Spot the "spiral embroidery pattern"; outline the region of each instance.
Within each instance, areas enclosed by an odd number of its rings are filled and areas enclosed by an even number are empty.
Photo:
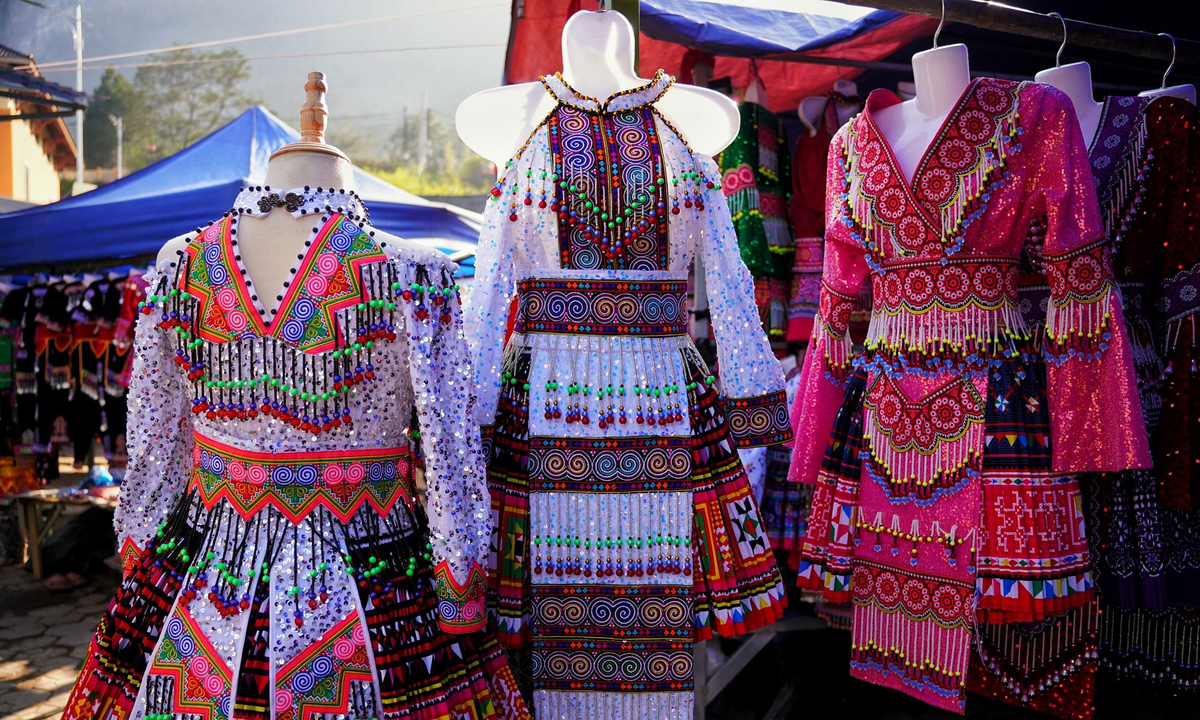
[[[598,442],[592,439],[531,438],[528,470],[531,491],[575,491],[597,493],[613,493],[690,490],[692,469],[691,440],[685,437],[666,437],[643,436]]]
[[[687,312],[686,281],[617,281],[538,279],[524,279],[518,283],[518,306],[514,332],[533,333],[581,333],[654,337],[687,333]]]

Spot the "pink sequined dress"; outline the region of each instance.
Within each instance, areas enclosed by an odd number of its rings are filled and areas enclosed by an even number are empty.
[[[1094,594],[1077,473],[1147,467],[1150,461],[1128,339],[1084,144],[1069,98],[1047,85],[977,78],[965,89],[908,182],[871,114],[901,101],[889,92],[873,92],[863,113],[839,131],[830,148],[825,262],[817,332],[806,362],[792,417],[797,436],[790,479],[816,484],[800,571],[801,586],[853,606],[852,675],[903,691],[940,707],[964,712],[968,671],[979,625],[1042,620],[1089,606]],[[1021,252],[1033,224],[1045,225],[1044,259],[1051,290],[1046,316],[1044,353],[1032,341],[1018,307],[1017,282]],[[847,326],[850,310],[865,277],[873,283],[873,310],[864,353],[855,357]]]
[[[760,323],[750,274],[744,266],[715,162],[693,152],[655,107],[674,79],[660,72],[648,85],[601,100],[580,95],[556,75],[542,78],[556,105],[505,169],[486,211],[467,314],[480,393],[480,423],[491,427],[488,469],[495,530],[489,597],[504,643],[529,648],[535,713],[550,718],[692,718],[692,647],[698,638],[747,632],[777,619],[787,598],[737,449],[779,444],[790,438],[783,376]],[[719,385],[688,336],[687,275],[696,255],[702,255],[721,373]],[[505,344],[505,331],[514,292],[517,300],[513,333]]]
[[[376,241],[362,205],[354,194],[302,187],[287,193],[247,188],[223,217],[191,235],[178,261],[147,275],[148,294],[137,319],[129,394],[129,467],[115,520],[125,567],[121,588],[99,625],[63,720],[188,717],[299,720],[320,716],[363,718],[529,717],[499,644],[486,627],[484,558],[487,550],[488,512],[478,429],[471,415],[472,382],[452,264],[437,251]],[[237,229],[273,211],[311,220],[312,233],[282,289],[258,288],[241,263]],[[428,489],[423,506],[413,486],[421,466]],[[279,307],[268,312],[259,294],[278,291]]]

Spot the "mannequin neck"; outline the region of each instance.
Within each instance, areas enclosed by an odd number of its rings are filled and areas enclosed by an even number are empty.
[[[582,11],[573,15],[565,24],[562,37],[563,77],[577,92],[603,100],[614,93],[643,84],[644,80],[639,77],[634,66],[634,38],[632,26],[624,16],[615,11],[595,12]]]
[[[1070,97],[1078,114],[1088,112],[1089,108],[1099,109],[1102,104],[1096,101],[1094,97],[1090,67],[1087,62],[1079,62],[1044,70],[1036,74],[1035,81],[1048,84],[1062,91]]]
[[[319,151],[294,151],[277,155],[269,161],[265,184],[273,188],[285,191],[304,186],[351,191],[353,187],[353,167],[345,158]]]
[[[921,52],[914,55],[912,61],[916,92],[915,107],[920,114],[932,117],[947,115],[961,97],[971,81],[967,49],[964,44],[955,44]]]

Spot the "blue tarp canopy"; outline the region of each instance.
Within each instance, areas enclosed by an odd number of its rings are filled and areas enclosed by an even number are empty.
[[[773,9],[699,0],[640,0],[641,30],[651,37],[719,55],[734,57],[755,57],[777,53],[798,53],[832,45],[880,27],[900,17],[902,13],[859,8],[821,0],[796,0],[794,10]]]
[[[299,140],[299,133],[258,105],[184,150],[111,184],[46,206],[0,215],[0,268],[53,267],[71,263],[115,261],[154,256],[166,241],[218,218],[231,206],[241,186],[264,181],[269,155],[287,143]],[[372,224],[380,230],[451,253],[475,249],[482,216],[447,205],[429,202],[356,168],[354,172],[355,190],[367,204]]]

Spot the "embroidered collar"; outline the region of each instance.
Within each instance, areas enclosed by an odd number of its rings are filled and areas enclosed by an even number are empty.
[[[539,78],[547,91],[560,103],[589,112],[613,112],[641,107],[655,103],[663,96],[674,82],[674,78],[660,69],[650,81],[643,85],[614,93],[602,102],[595,98],[579,93],[566,82],[560,73]]]
[[[386,257],[365,225],[335,211],[319,226],[314,227],[313,238],[291,273],[291,279],[284,285],[282,302],[269,320],[258,297],[259,289],[252,286],[237,249],[236,228],[238,214],[230,213],[188,242],[186,269],[179,278],[179,289],[199,300],[197,334],[209,342],[222,343],[249,337],[273,336],[307,353],[319,353],[339,347],[345,342],[334,313],[370,299],[359,272],[363,265],[385,261]]]
[[[305,187],[283,191],[266,186],[249,186],[242,188],[233,205],[234,212],[255,217],[265,216],[277,207],[283,208],[295,217],[339,213],[361,222],[367,222],[368,213],[358,195],[351,191]]]
[[[1017,111],[1020,93],[1026,84],[978,77],[969,84],[923,154],[910,182],[906,180],[887,140],[874,121],[873,113],[902,101],[891,92],[876,90],[868,98],[864,111],[850,123],[850,136],[846,144],[847,202],[850,214],[871,237],[867,238],[868,249],[877,254],[884,246],[893,246],[904,256],[937,256],[956,253],[962,246],[965,225],[982,215],[994,184],[1001,179],[1008,156],[1019,149]],[[890,237],[878,237],[880,231]]]

